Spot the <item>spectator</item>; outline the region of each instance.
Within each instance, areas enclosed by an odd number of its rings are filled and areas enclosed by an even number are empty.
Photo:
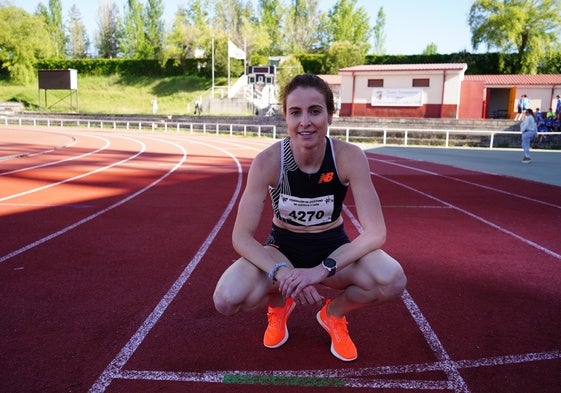
[[[524,152],[524,156],[521,163],[531,163],[530,152],[530,143],[537,133],[537,124],[535,116],[532,109],[527,109],[526,114],[524,119],[520,125],[520,130],[522,134],[522,147]]]
[[[521,96],[518,101],[517,106],[517,115],[516,115],[514,120],[522,120],[523,114],[522,116],[523,111],[524,95],[521,95]]]
[[[157,114],[158,108],[158,106],[157,97],[155,97],[151,100],[152,110],[152,114]]]
[[[530,101],[527,95],[525,94],[523,95],[522,106],[522,121],[527,115],[527,110],[530,109]],[[535,120],[535,117],[534,118]]]
[[[546,119],[551,119],[551,120],[555,119],[556,116],[555,113],[554,113],[552,108],[549,108],[548,112],[546,114]]]
[[[197,115],[201,115],[202,111],[202,107],[200,99],[197,98],[195,101],[195,105],[194,114]]]
[[[561,99],[560,95],[557,95],[556,98],[557,99],[556,104],[556,111],[555,109],[556,119],[559,121],[561,121]]]

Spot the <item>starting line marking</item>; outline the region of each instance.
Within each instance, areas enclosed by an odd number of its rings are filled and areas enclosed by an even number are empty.
[[[448,390],[453,388],[451,381],[403,379],[391,379],[373,378],[374,376],[395,375],[427,372],[432,371],[444,371],[452,366],[456,369],[463,369],[483,367],[491,367],[540,361],[561,359],[561,350],[544,352],[510,355],[478,359],[427,363],[396,366],[384,366],[355,369],[307,370],[281,370],[272,372],[231,370],[195,372],[179,372],[136,370],[122,370],[113,378],[128,380],[148,380],[157,381],[209,383],[273,386],[324,387],[385,388],[419,389],[432,390]]]

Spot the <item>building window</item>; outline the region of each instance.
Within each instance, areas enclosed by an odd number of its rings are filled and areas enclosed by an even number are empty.
[[[417,79],[413,79],[412,84],[413,87],[429,87],[430,85],[430,79],[428,78],[415,78]]]
[[[368,79],[368,87],[384,87],[384,80],[382,79]]]

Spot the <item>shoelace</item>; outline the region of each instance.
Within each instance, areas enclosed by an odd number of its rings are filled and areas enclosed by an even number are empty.
[[[349,336],[347,327],[348,323],[345,317],[339,318],[331,317],[330,320],[332,321],[331,326],[331,330],[334,332],[335,340],[339,342],[343,341],[348,340]]]
[[[278,310],[275,308],[270,308],[268,311],[267,315],[269,326],[270,327],[277,330],[281,329],[282,321],[281,322],[282,317],[281,317],[284,310],[284,308],[279,308]]]

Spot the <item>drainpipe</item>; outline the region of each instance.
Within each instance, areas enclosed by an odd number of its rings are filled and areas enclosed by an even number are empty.
[[[355,92],[356,76],[355,71],[352,71],[352,85],[351,104],[351,111],[350,116],[353,117],[354,117],[355,113]]]
[[[444,70],[443,73],[443,82],[441,96],[441,105],[440,114],[440,118],[442,118],[443,112],[444,102],[445,86],[446,80],[447,70]]]

